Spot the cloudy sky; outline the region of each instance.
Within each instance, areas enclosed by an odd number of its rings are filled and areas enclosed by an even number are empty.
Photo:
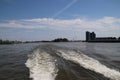
[[[85,38],[85,31],[94,31],[99,37],[102,36],[106,37],[107,36],[111,37],[112,36],[119,37],[120,35],[120,0],[0,0],[0,39],[2,39],[7,40],[5,39],[12,40],[20,40],[24,41],[29,40],[51,40],[55,38],[62,37],[63,39],[63,37],[67,38],[71,40],[84,40]]]

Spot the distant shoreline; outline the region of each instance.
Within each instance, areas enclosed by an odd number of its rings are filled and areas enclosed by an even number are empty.
[[[1,45],[10,45],[17,44],[21,44],[34,43],[57,43],[66,42],[64,41],[55,42],[53,41],[29,41],[25,42],[11,42],[7,43],[9,42],[5,43],[7,42],[1,43],[0,44]],[[85,43],[83,42],[90,43],[120,43],[120,41],[90,41],[88,42],[83,40],[80,40],[76,41],[65,41],[68,42],[82,42]]]
[[[21,41],[16,41],[18,40],[13,41],[7,40],[0,40],[0,45],[9,44],[17,44],[24,43]]]
[[[90,41],[87,43],[120,43],[120,41]],[[85,40],[85,42],[86,42],[86,41]]]

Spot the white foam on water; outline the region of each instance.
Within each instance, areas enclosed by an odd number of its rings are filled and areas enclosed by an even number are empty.
[[[39,49],[35,50],[34,50],[33,54],[30,55],[26,63],[25,63],[28,68],[29,68],[30,72],[30,78],[32,78],[34,80],[55,80],[55,78],[57,74],[57,69],[55,63],[55,59],[53,59],[53,57],[51,55],[44,51],[44,52]]]
[[[74,62],[79,64],[85,68],[96,72],[101,74],[108,78],[112,79],[113,80],[120,80],[120,72],[114,69],[111,69],[106,66],[102,64],[98,61],[90,57],[89,57],[86,55],[80,52],[73,51],[71,50],[72,51],[68,50],[69,51],[65,50],[58,50],[59,53],[57,53],[58,55],[66,59]]]

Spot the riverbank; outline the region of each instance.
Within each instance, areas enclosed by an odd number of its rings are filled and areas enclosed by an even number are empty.
[[[0,44],[18,44],[23,42],[20,41],[16,41],[4,40],[0,40]]]

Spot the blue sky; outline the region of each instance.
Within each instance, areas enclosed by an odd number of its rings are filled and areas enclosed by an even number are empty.
[[[25,41],[28,40],[51,40],[55,38],[61,37],[65,37],[71,40],[80,40],[80,39],[84,40],[85,38],[85,31],[95,31],[98,37],[99,36],[112,36],[119,37],[120,35],[119,33],[120,29],[120,0],[0,0],[0,39],[19,40]]]

